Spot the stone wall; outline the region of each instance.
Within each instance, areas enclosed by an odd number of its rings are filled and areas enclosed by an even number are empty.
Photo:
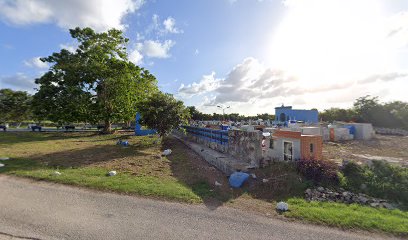
[[[321,187],[319,187],[315,189],[307,189],[305,192],[305,199],[309,201],[319,201],[340,202],[350,204],[355,203],[363,205],[367,205],[372,207],[381,208],[393,209],[396,207],[385,200],[374,198],[361,193],[354,193],[347,191],[343,189],[338,189],[341,191],[337,191]]]
[[[379,134],[388,135],[406,136],[408,136],[408,131],[402,129],[398,129],[382,128],[375,128],[375,132]]]
[[[251,131],[233,130],[229,130],[228,134],[229,138],[228,147],[228,153],[232,156],[243,161],[255,166],[258,167],[262,158],[262,133],[259,131]]]

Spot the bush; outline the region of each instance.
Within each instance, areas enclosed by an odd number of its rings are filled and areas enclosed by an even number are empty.
[[[337,185],[339,182],[338,170],[338,166],[333,162],[325,160],[308,160],[304,159],[297,162],[297,166],[298,172],[302,174],[306,178],[313,181],[316,184],[327,184],[331,185],[333,184]]]
[[[348,163],[344,168],[342,172],[346,179],[344,187],[353,191],[363,192],[371,196],[390,200],[401,204],[405,207],[408,207],[408,169],[397,166],[394,166],[384,161],[373,161],[371,166],[366,166],[368,165],[361,166],[353,162]]]
[[[349,162],[343,167],[342,172],[345,179],[345,181],[342,181],[341,186],[345,188],[347,188],[354,191],[359,191],[362,185],[367,183],[365,182],[369,181],[367,180],[366,171],[363,167],[354,162],[350,161],[352,162]]]

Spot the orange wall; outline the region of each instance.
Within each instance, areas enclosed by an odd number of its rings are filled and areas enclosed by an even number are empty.
[[[303,135],[301,138],[301,158],[304,159],[314,159],[321,160],[322,158],[323,141],[321,136],[317,136],[313,135],[309,136]],[[313,144],[313,153],[310,152],[310,144]]]
[[[304,159],[315,159],[320,160],[322,159],[323,141],[322,136],[316,135],[301,135],[301,132],[290,131],[286,131],[278,130],[272,135],[275,137],[289,138],[300,139],[301,141],[301,158]],[[310,144],[313,144],[313,153],[310,152]]]

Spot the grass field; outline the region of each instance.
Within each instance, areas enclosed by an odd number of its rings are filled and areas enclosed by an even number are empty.
[[[157,137],[140,137],[125,135],[101,135],[94,133],[52,133],[8,132],[0,134],[0,157],[6,156],[12,159],[0,162],[7,166],[0,168],[0,173],[97,189],[138,195],[190,203],[202,203],[212,209],[224,205],[270,216],[280,216],[274,209],[276,202],[283,200],[289,202],[290,210],[281,216],[321,224],[350,229],[360,229],[390,233],[408,237],[408,213],[397,210],[376,209],[368,207],[335,203],[327,203],[307,202],[301,199],[304,191],[311,184],[298,175],[294,166],[282,163],[276,163],[270,167],[254,171],[259,180],[250,180],[243,189],[233,190],[229,188],[227,178],[220,172],[208,164],[179,141],[170,137],[161,142]],[[129,140],[130,147],[122,147],[115,144],[118,139]],[[167,157],[161,156],[161,152],[168,148],[172,149],[172,154]],[[119,173],[111,178],[106,174],[113,169]],[[262,183],[261,179],[271,177],[276,179],[267,183]],[[215,181],[222,183],[220,187],[213,186]],[[62,175],[55,175],[54,171],[59,171]]]
[[[156,138],[144,137],[135,137],[123,135],[96,135],[92,133],[2,133],[0,140],[0,155],[9,157],[12,159],[4,162],[6,166],[0,169],[0,173],[4,173],[37,179],[107,190],[129,193],[134,193],[145,196],[157,197],[193,203],[202,202],[202,198],[192,190],[197,189],[194,182],[189,186],[173,175],[171,162],[165,157],[161,157],[162,144]],[[130,142],[130,147],[122,147],[115,144],[118,139],[126,139]],[[206,196],[209,187],[202,186],[201,179],[196,181],[201,187],[200,192]],[[110,177],[106,174],[112,170],[117,170],[118,176]],[[55,170],[61,172],[59,176],[54,174]],[[179,170],[177,174],[184,175]]]

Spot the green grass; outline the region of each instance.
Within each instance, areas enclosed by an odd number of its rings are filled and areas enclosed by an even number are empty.
[[[93,188],[103,190],[107,190],[126,193],[133,193],[144,196],[158,197],[166,199],[175,200],[191,203],[198,203],[202,201],[201,197],[194,192],[194,190],[177,181],[176,179],[160,178],[149,176],[133,176],[127,173],[119,173],[115,176],[107,176],[109,169],[91,167],[58,169],[50,168],[28,160],[15,159],[7,161],[6,166],[0,169],[0,173],[5,173],[18,176],[66,184]],[[62,175],[54,175],[53,173],[58,170]]]
[[[295,198],[287,200],[291,210],[283,214],[287,217],[300,219],[315,223],[323,224],[342,228],[372,230],[377,230],[398,235],[408,236],[408,212],[404,212],[399,210],[394,210],[380,209],[354,204],[349,205],[345,204],[329,202],[308,202],[302,199]]]
[[[0,135],[0,156],[6,156],[12,159],[3,162],[6,166],[0,169],[0,173],[60,183],[118,192],[135,194],[157,198],[193,203],[200,203],[209,193],[202,186],[198,188],[194,185],[189,185],[178,176],[174,176],[174,163],[165,157],[160,158],[161,144],[156,137],[140,137],[125,135],[101,135],[93,133],[55,133],[7,132]],[[118,138],[129,140],[130,146],[125,148],[115,145]],[[118,175],[111,177],[105,175],[112,170],[116,170]],[[177,172],[180,175],[191,173],[187,170]],[[57,176],[51,174],[57,170],[63,175]]]

